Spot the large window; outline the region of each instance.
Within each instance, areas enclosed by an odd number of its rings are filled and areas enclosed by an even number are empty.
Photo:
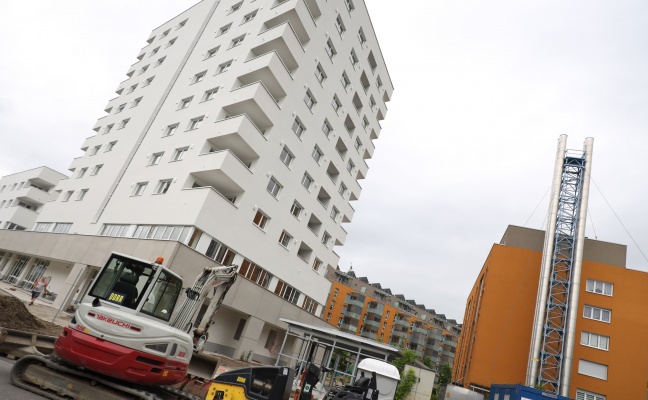
[[[228,266],[232,265],[236,253],[227,247],[223,245],[216,240],[212,239],[205,254],[208,257],[213,259],[220,264],[224,266]]]
[[[578,365],[578,373],[582,375],[590,376],[595,378],[603,380],[607,380],[608,372],[608,366],[606,365],[580,359]]]
[[[593,393],[578,389],[576,392],[576,400],[606,400],[606,397],[603,395]]]
[[[291,286],[282,281],[279,281],[275,289],[275,293],[286,300],[294,304],[296,304],[301,293]]]
[[[266,289],[267,289],[271,280],[273,276],[264,269],[248,260],[244,259],[239,270],[239,274],[258,285]]]
[[[611,283],[599,281],[591,279],[586,279],[586,291],[588,292],[606,295],[611,297],[613,294],[613,284]]]
[[[610,338],[606,336],[596,334],[584,331],[581,334],[581,343],[582,345],[596,348],[604,350],[609,350],[609,342]]]
[[[611,320],[611,310],[604,309],[587,305],[584,305],[584,318],[586,318],[609,323]]]

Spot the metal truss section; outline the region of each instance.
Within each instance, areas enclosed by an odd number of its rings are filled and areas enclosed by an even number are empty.
[[[572,280],[572,268],[575,256],[575,248],[581,200],[581,192],[585,162],[585,157],[565,156],[562,172],[552,259],[540,357],[540,364],[537,382],[546,391],[558,393],[561,383],[561,373],[563,361],[563,351],[567,326],[570,291]]]

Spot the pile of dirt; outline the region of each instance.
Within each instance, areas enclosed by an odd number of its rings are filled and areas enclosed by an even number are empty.
[[[0,327],[17,330],[52,336],[59,336],[62,331],[62,327],[52,323],[44,321],[32,315],[22,301],[12,296],[0,295]]]

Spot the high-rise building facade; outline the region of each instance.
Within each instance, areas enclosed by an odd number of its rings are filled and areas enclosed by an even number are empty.
[[[58,200],[44,207],[33,230],[40,232],[179,242],[224,265],[240,264],[242,276],[313,315],[320,316],[331,285],[324,276],[327,266],[336,266],[339,258],[333,248],[344,244],[347,235],[344,225],[353,219],[354,203],[362,193],[359,182],[367,176],[368,167],[393,88],[364,0],[226,0],[204,0],[153,30],[105,109],[81,149],[85,152],[70,165],[71,178],[60,183]]]
[[[626,268],[626,246],[586,239],[584,244],[583,263],[575,332],[577,338],[573,353],[572,374],[569,397],[581,400],[645,399],[648,373],[648,348],[643,343],[648,334],[648,273]],[[525,383],[545,232],[509,225],[500,243],[493,246],[467,300],[463,329],[459,340],[452,379],[467,387],[479,390],[487,390],[491,383]]]
[[[352,270],[346,273],[334,268],[328,268],[326,276],[332,283],[331,289],[322,318],[346,332],[394,346],[415,351],[421,359],[429,358],[430,362],[437,366],[445,364],[453,365],[458,338],[462,325],[444,315],[406,298],[400,294],[393,295],[389,288],[383,288],[380,283],[370,283],[366,277],[357,277]]]

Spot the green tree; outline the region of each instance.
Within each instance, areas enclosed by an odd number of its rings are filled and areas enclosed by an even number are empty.
[[[412,388],[417,379],[415,371],[411,368],[408,368],[406,372],[401,374],[401,379],[396,389],[394,396],[394,400],[404,400],[411,391]]]
[[[433,369],[434,369],[435,365],[429,356],[426,356],[423,360],[423,364],[427,366],[428,368]]]
[[[440,386],[449,384],[452,380],[452,370],[449,364],[445,363],[441,368],[438,375],[438,381]]]
[[[411,350],[405,350],[401,357],[396,358],[392,361],[392,365],[396,367],[402,378],[403,374],[404,366],[407,364],[412,364],[418,357],[415,351]]]

